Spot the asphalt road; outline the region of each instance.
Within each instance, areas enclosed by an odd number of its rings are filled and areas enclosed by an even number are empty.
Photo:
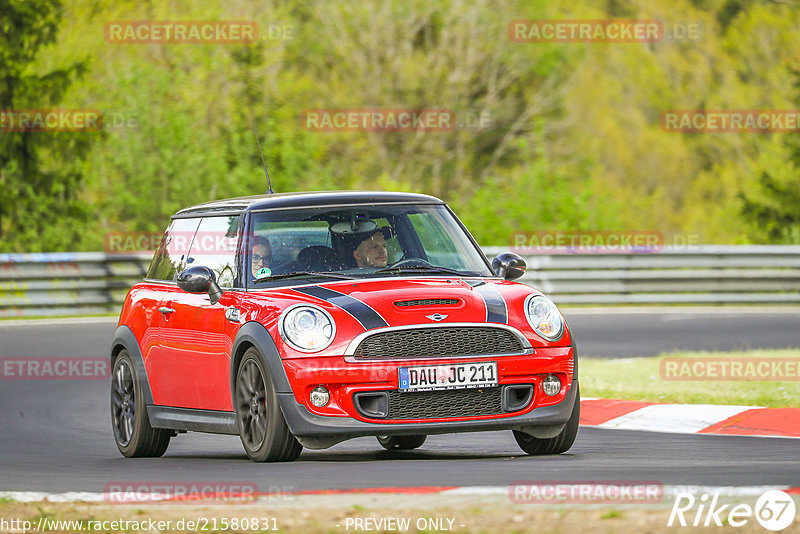
[[[73,491],[101,492],[108,483],[148,481],[241,481],[255,483],[261,491],[432,485],[503,485],[522,480],[616,480],[657,481],[667,484],[734,485],[800,485],[800,460],[797,440],[724,436],[679,435],[582,428],[570,453],[551,457],[522,456],[510,432],[433,436],[416,452],[384,452],[373,438],[359,438],[323,451],[304,451],[299,460],[290,464],[252,464],[245,456],[237,437],[188,433],[175,438],[162,459],[122,459],[111,437],[107,380],[59,381],[0,381],[0,386],[0,490]],[[715,349],[800,346],[797,315],[781,313],[750,318],[743,314],[642,314],[566,314],[580,343],[582,353],[604,356],[646,355],[672,349]],[[23,325],[0,324],[0,357],[104,356],[116,323],[103,320],[91,322]]]
[[[599,312],[564,311],[565,317],[578,344],[580,356],[621,357],[652,356],[677,350],[700,351],[726,351],[762,348],[800,348],[800,310],[766,310],[754,309],[751,314],[732,309],[700,309],[691,311],[681,310],[662,312],[627,311]]]
[[[753,348],[800,348],[800,309],[777,311],[758,310],[753,313],[722,309],[707,309],[692,311],[641,311],[597,310],[591,311],[567,310],[565,316],[577,342],[581,356],[604,357],[621,357],[652,356],[676,350],[726,351]],[[0,358],[12,356],[51,356],[55,355],[96,356],[105,355],[116,325],[116,319],[110,318],[78,319],[73,322],[32,321],[29,326],[0,321]]]

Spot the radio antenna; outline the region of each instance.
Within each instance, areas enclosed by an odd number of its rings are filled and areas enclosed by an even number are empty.
[[[262,148],[261,150],[260,142],[258,137],[254,120],[252,120],[253,129],[256,138],[264,169],[265,173],[268,183],[268,188],[265,194],[275,194],[271,186],[271,182],[270,178],[264,158]]]

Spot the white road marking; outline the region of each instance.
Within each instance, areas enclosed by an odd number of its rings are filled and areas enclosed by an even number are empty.
[[[640,430],[675,433],[695,433],[717,423],[745,411],[760,407],[751,406],[697,405],[664,404],[647,406],[596,426],[601,428],[629,430]]]

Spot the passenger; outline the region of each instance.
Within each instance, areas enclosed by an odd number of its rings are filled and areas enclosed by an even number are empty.
[[[270,242],[265,238],[256,236],[250,240],[251,246],[251,268],[252,274],[255,278],[259,277],[259,271],[269,267],[272,255]]]

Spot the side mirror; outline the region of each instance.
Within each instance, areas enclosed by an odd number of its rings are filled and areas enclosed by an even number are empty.
[[[506,252],[498,255],[492,261],[492,267],[497,275],[507,280],[513,280],[521,277],[524,273],[526,268],[526,264],[522,257],[514,253]]]
[[[209,268],[205,266],[194,266],[186,269],[179,274],[177,278],[177,284],[183,290],[190,293],[208,293],[212,305],[217,303],[220,299],[223,293],[217,284],[214,272]]]

